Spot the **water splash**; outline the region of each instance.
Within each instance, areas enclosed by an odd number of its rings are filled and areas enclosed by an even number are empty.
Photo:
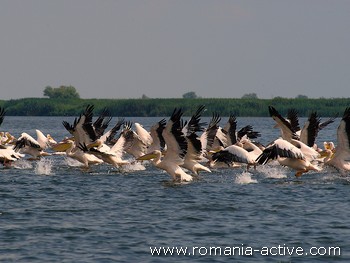
[[[79,167],[83,165],[82,163],[77,160],[73,159],[74,158],[65,157],[63,162],[64,162],[65,165],[72,167]]]
[[[122,169],[124,172],[135,171],[141,171],[146,170],[146,167],[142,164],[138,162],[134,162],[123,166]]]
[[[272,166],[268,165],[266,166],[259,166],[258,169],[259,172],[263,173],[266,178],[272,178],[276,179],[287,178],[286,170],[282,168],[285,168],[279,165],[277,166]]]
[[[34,170],[36,174],[43,175],[51,175],[52,173],[52,161],[48,159],[42,158],[36,164],[35,170]]]
[[[32,169],[33,167],[31,162],[24,159],[20,159],[13,163],[13,167],[17,169]]]
[[[248,172],[244,172],[242,173],[237,175],[236,180],[235,178],[235,183],[238,184],[245,184],[256,183],[259,182],[255,179],[252,179],[252,174]]]

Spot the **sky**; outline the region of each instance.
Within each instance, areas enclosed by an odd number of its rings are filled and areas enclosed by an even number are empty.
[[[313,98],[350,98],[350,1],[344,0],[151,0],[0,0],[0,99],[4,100],[43,96],[44,87],[74,86],[82,98],[140,98],[144,95],[150,98],[182,98],[183,93],[192,92],[203,98],[239,98],[246,94],[254,93],[260,98],[270,99],[278,96],[290,98],[303,95]]]

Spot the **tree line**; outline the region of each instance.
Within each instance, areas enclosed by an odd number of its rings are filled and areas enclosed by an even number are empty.
[[[174,108],[182,108],[184,112],[185,116],[191,116],[198,106],[205,105],[206,109],[202,115],[211,117],[213,113],[217,113],[221,116],[227,116],[234,115],[238,117],[269,117],[268,106],[273,105],[281,114],[286,114],[289,109],[293,108],[297,110],[300,117],[306,117],[313,111],[317,111],[318,115],[324,117],[331,117],[337,114],[341,116],[346,107],[350,107],[350,98],[335,98],[329,99],[321,98],[317,99],[303,98],[283,98],[279,97],[271,99],[243,98],[185,98],[153,99],[149,98],[131,99],[92,99],[70,98],[29,98],[6,100],[0,101],[0,106],[6,109],[6,115],[11,116],[78,116],[88,104],[93,104],[97,112],[107,108],[112,116],[129,117],[163,117],[170,116]]]

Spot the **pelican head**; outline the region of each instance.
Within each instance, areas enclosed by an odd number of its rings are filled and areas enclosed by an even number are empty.
[[[333,151],[335,148],[334,143],[332,142],[324,142],[324,149]]]

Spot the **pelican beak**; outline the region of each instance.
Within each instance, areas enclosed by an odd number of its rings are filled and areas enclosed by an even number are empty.
[[[326,151],[322,151],[318,154],[320,154],[320,157],[327,157],[328,156],[328,152]]]
[[[100,146],[101,145],[97,142],[93,142],[93,143],[87,145],[87,148],[90,149],[91,148]]]
[[[150,153],[146,154],[137,158],[136,160],[141,161],[146,160],[150,160],[155,158],[156,156],[157,158],[157,155],[153,153]]]
[[[54,145],[50,148],[53,148],[51,149],[57,152],[65,152],[71,145],[71,143],[67,142],[60,142],[62,143],[58,143]]]
[[[209,153],[212,154],[219,152],[224,149],[222,147],[218,147],[218,148],[210,150]]]

